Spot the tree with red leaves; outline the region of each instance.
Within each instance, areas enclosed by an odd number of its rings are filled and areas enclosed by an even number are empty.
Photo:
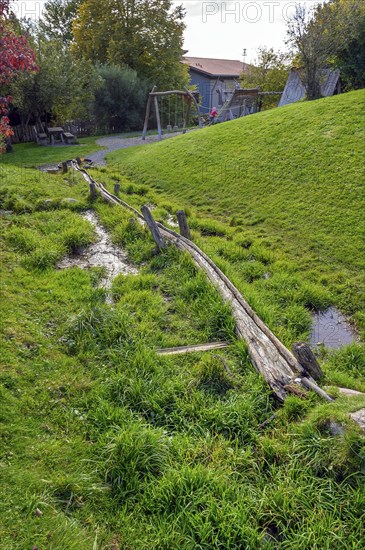
[[[29,46],[26,37],[17,35],[13,30],[11,22],[8,17],[10,13],[9,0],[0,0],[0,153],[4,151],[4,144],[10,138],[13,133],[9,124],[9,120],[7,116],[12,97],[4,95],[6,88],[16,77],[19,72],[36,70],[35,55],[33,51]]]

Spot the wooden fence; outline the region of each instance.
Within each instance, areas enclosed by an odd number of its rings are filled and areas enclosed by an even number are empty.
[[[73,122],[61,123],[49,123],[48,126],[59,126],[63,127],[65,131],[73,134],[78,137],[83,137],[96,135],[122,133],[123,129],[120,124],[111,125],[107,127],[92,122],[78,121],[71,121]],[[44,133],[47,127],[46,123],[41,126],[40,124],[24,125],[22,124],[12,127],[14,134],[12,137],[12,144],[34,142],[35,138],[34,134],[33,127],[36,126],[38,133]]]

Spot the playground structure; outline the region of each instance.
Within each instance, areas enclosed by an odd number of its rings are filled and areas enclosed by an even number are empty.
[[[283,92],[262,92],[259,87],[250,89],[246,89],[238,87],[232,90],[223,91],[219,91],[221,107],[218,110],[217,120],[221,119],[222,122],[245,116],[256,113],[261,111],[263,98],[266,96],[281,96]]]
[[[203,127],[203,122],[200,113],[196,92],[192,92],[185,88],[184,90],[157,91],[155,86],[150,93],[147,104],[143,130],[142,136],[142,140],[145,140],[150,116],[152,103],[153,103],[155,112],[159,139],[160,141],[162,139],[163,131],[163,122],[160,115],[159,100],[168,99],[168,123],[166,128],[168,132],[178,132],[179,128],[177,120],[178,110],[178,99],[182,98],[182,106],[183,124],[182,133],[186,133],[191,113],[191,109],[193,104],[197,112],[199,127]],[[175,118],[175,123],[172,127],[171,120],[171,97],[175,97],[175,108],[174,112]]]
[[[182,111],[183,121],[182,134],[186,133],[191,113],[191,108],[194,105],[197,114],[199,127],[202,128],[206,125],[210,126],[215,121],[209,121],[205,122],[204,117],[201,113],[198,101],[200,95],[196,92],[192,92],[187,89],[181,90],[157,91],[155,86],[150,93],[148,98],[142,136],[142,140],[145,140],[147,133],[152,104],[153,104],[155,112],[159,141],[164,133],[163,114],[162,104],[160,113],[159,100],[168,99],[168,122],[166,129],[168,133],[180,131],[177,120],[178,112],[178,98],[182,98]],[[225,91],[220,91],[220,105],[216,119],[224,122],[259,112],[261,111],[263,97],[268,96],[282,95],[282,92],[261,92],[259,87],[251,89],[237,88]],[[175,123],[172,127],[171,120],[171,97],[175,97],[175,106],[174,113]]]

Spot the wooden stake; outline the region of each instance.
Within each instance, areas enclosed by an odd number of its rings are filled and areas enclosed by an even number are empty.
[[[186,88],[183,89],[186,91],[186,92],[191,98],[194,103],[198,116],[199,127],[202,128],[204,127],[204,124],[201,117],[200,112],[199,106],[194,95]]]
[[[92,200],[96,199],[97,196],[96,187],[95,183],[91,182],[90,182],[89,186],[90,192],[90,196]]]
[[[148,207],[145,204],[141,209],[142,214],[147,225],[150,230],[154,240],[159,250],[160,249],[165,249],[166,245],[162,237],[159,229]]]
[[[117,196],[119,194],[120,190],[120,183],[115,183],[114,186],[114,192]]]
[[[317,360],[312,350],[309,345],[305,342],[295,342],[292,347],[292,351],[294,355],[306,373],[310,375],[314,379],[318,381],[323,377],[323,373]]]
[[[62,162],[62,173],[64,174],[68,172],[68,163],[66,162]]]
[[[182,210],[176,211],[180,232],[181,235],[189,240],[191,240],[191,236],[190,229],[185,212]]]

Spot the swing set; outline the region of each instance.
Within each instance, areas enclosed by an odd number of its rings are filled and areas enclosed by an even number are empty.
[[[156,117],[159,141],[162,139],[164,124],[164,114],[167,115],[167,121],[166,130],[170,133],[179,131],[178,119],[179,109],[178,101],[181,97],[181,111],[183,120],[182,133],[186,133],[191,113],[191,109],[193,104],[197,113],[199,125],[200,129],[204,126],[195,92],[191,92],[185,88],[184,91],[178,90],[174,90],[158,92],[155,85],[149,95],[146,111],[142,136],[142,140],[145,140],[147,132],[151,109],[153,103]],[[167,110],[162,108],[165,100],[168,100]],[[175,99],[173,115],[171,107],[174,98]],[[160,116],[159,99],[161,103],[161,114]],[[174,126],[171,124],[174,118]]]

